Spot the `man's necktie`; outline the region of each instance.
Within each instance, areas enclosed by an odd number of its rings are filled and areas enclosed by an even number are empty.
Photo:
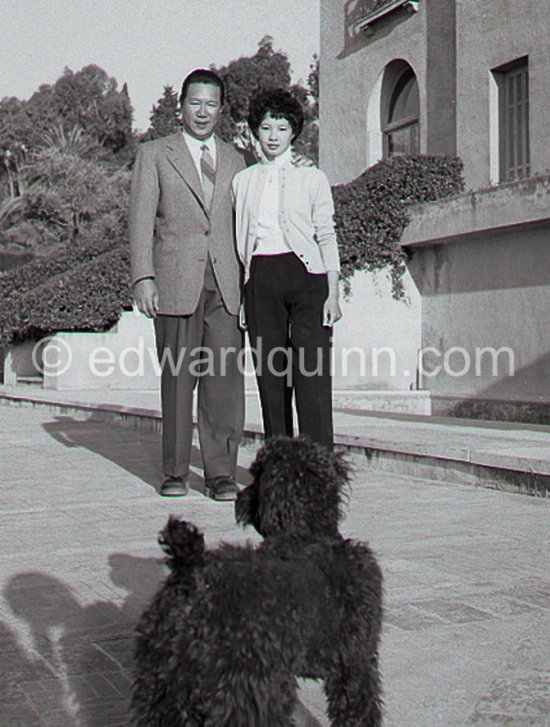
[[[216,172],[214,162],[209,150],[207,144],[202,144],[201,149],[202,153],[200,163],[205,204],[207,209],[210,209],[214,190]]]

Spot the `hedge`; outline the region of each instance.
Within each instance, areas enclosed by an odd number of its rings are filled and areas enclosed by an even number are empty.
[[[0,274],[0,301],[3,308],[9,298],[21,295],[45,283],[50,279],[73,269],[76,265],[87,262],[112,249],[113,243],[96,242],[82,245],[76,244],[43,258],[35,259],[18,267],[11,271]]]
[[[6,306],[3,300],[0,315],[0,344],[39,338],[55,331],[95,331],[108,329],[118,321],[123,310],[131,308],[132,302],[130,286],[129,257],[127,248],[120,247],[97,256],[89,262],[81,263],[65,274],[57,276],[32,289],[10,299],[11,306]]]
[[[407,254],[399,245],[399,240],[408,220],[408,208],[411,204],[435,200],[450,195],[456,194],[463,190],[462,162],[456,158],[437,156],[412,155],[396,157],[375,164],[350,183],[333,187],[336,226],[339,242],[343,279],[348,280],[358,270],[376,271],[385,270],[389,273],[392,283],[392,292],[395,298],[402,298],[404,294],[402,279],[406,266]]]

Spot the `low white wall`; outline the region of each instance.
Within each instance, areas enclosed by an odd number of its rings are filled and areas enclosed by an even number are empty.
[[[418,349],[421,345],[421,297],[409,273],[404,274],[405,300],[397,301],[392,298],[390,280],[385,273],[374,274],[365,272],[357,272],[351,280],[351,296],[342,303],[343,318],[335,325],[333,341],[333,359],[334,389],[376,389],[407,390],[415,387]]]
[[[123,313],[118,323],[110,331],[103,333],[60,332],[51,337],[43,349],[44,388],[59,390],[114,389],[157,389],[159,385],[159,370],[154,339],[154,333],[152,321],[136,311]]]
[[[18,378],[39,376],[41,372],[41,351],[36,348],[36,341],[25,341],[25,342],[11,346],[0,348],[0,355],[2,358],[1,370],[2,368],[2,382],[7,385],[16,385]]]
[[[391,284],[386,275],[361,272],[353,275],[350,298],[342,301],[343,319],[334,327],[333,346],[333,383],[335,391],[363,389],[408,390],[415,387],[417,352],[421,344],[421,304],[418,292],[410,276],[405,275],[406,300],[396,302],[391,296]],[[106,333],[61,332],[49,338],[41,345],[44,373],[44,388],[58,390],[113,389],[159,389],[159,373],[152,321],[134,311],[124,313],[116,326]],[[246,388],[248,392],[257,390],[251,358],[247,353],[246,366]]]

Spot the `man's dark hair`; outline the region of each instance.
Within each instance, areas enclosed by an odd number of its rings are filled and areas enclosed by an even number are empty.
[[[270,115],[274,118],[283,118],[287,120],[291,126],[293,134],[292,139],[292,143],[296,140],[302,131],[304,123],[304,111],[302,106],[298,99],[293,96],[290,92],[282,89],[273,89],[265,91],[260,91],[253,96],[250,102],[248,120],[249,127],[256,138],[259,136],[258,132],[261,124],[266,115]]]
[[[180,100],[180,106],[184,101],[190,84],[195,83],[201,83],[213,85],[220,89],[220,102],[222,106],[224,102],[224,93],[225,91],[223,82],[220,76],[212,70],[208,69],[198,68],[189,73],[183,82],[179,102]]]

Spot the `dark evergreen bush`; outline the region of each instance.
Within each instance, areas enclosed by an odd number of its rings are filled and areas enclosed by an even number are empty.
[[[43,284],[58,275],[65,273],[78,265],[89,261],[113,248],[115,244],[107,242],[94,242],[89,244],[73,245],[43,258],[37,258],[13,270],[0,275],[0,304],[4,307],[6,300],[15,296],[19,296]]]
[[[108,329],[118,321],[123,310],[131,308],[132,301],[130,287],[129,257],[127,248],[120,247],[99,255],[22,293],[0,301],[0,344],[38,338],[56,331],[99,331]]]

